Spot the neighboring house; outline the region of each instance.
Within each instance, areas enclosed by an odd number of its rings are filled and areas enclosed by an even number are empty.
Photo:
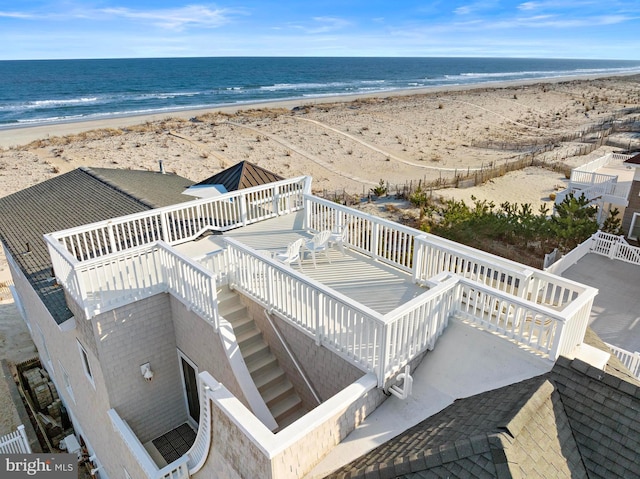
[[[572,170],[570,179],[567,188],[556,196],[555,204],[559,204],[569,193],[579,196],[583,195],[599,208],[599,221],[603,222],[613,208],[617,208],[622,214],[622,233],[632,240],[637,241],[640,237],[640,154],[632,155],[610,153]]]
[[[283,178],[263,168],[248,161],[242,161],[220,172],[213,176],[193,185],[184,193],[186,194],[202,198],[215,196],[229,192],[261,185],[282,180]]]
[[[418,477],[431,466],[464,459],[463,468],[453,463],[447,474],[467,477],[466,471],[495,465],[495,477],[504,477],[516,460],[524,474],[535,456],[525,448],[534,441],[550,454],[559,471],[592,477],[625,477],[638,472],[619,459],[638,449],[639,384],[624,372],[613,376],[611,356],[583,342],[596,289],[312,196],[310,177],[274,181],[267,175],[243,189],[241,180],[230,185],[238,189],[190,201],[184,192],[193,182],[171,174],[84,168],[60,176],[0,199],[0,236],[14,279],[16,303],[26,320],[43,362],[60,392],[81,442],[87,447],[98,476],[113,478],[268,478],[321,477],[363,456],[338,474],[366,475],[423,454],[422,469],[403,469],[398,475]],[[316,264],[289,246],[306,241],[320,231],[332,232]],[[225,174],[238,179],[263,170],[247,164],[206,182],[221,186]],[[431,455],[429,444],[417,438],[421,431],[439,441],[440,456]],[[301,261],[279,261],[286,250],[301,255]],[[527,429],[529,418],[547,431]],[[601,405],[617,412],[609,417],[598,410]],[[413,444],[405,452],[403,437]]]
[[[622,223],[622,230],[629,238],[636,241],[640,240],[640,153],[623,162],[629,167],[634,169],[634,174],[628,197],[628,205],[625,211]]]

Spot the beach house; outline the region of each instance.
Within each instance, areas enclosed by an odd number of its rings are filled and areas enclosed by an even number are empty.
[[[570,193],[576,196],[584,194],[587,199],[599,208],[599,218],[602,222],[613,208],[617,208],[621,213],[622,231],[625,236],[633,241],[640,239],[640,154],[635,155],[615,153],[610,153],[571,170],[568,187],[558,194],[555,201],[558,205]]]
[[[629,238],[636,241],[640,241],[640,153],[625,160],[624,163],[626,167],[634,171],[633,179],[630,186],[628,198],[628,204],[625,210],[622,225],[622,229]]]
[[[0,199],[0,235],[14,280],[14,296],[45,366],[65,403],[80,443],[86,447],[96,478],[172,478],[429,477],[429,473],[461,477],[513,477],[522,475],[568,477],[636,477],[640,434],[640,383],[608,353],[584,341],[596,289],[314,196],[311,177],[284,179],[265,177],[227,187],[219,177],[195,186],[191,180],[159,172],[81,168]],[[244,177],[261,171],[246,164],[229,176]]]

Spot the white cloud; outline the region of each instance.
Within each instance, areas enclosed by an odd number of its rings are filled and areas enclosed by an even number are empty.
[[[97,12],[111,16],[136,20],[147,21],[159,27],[175,30],[181,30],[189,26],[212,28],[218,27],[228,23],[232,15],[240,13],[239,11],[227,9],[212,9],[206,6],[200,5],[189,5],[184,7],[172,9],[142,10],[136,10],[123,7],[98,10]]]
[[[460,15],[466,15],[472,12],[472,8],[469,6],[463,6],[456,8],[454,11],[455,14]]]
[[[328,33],[343,29],[351,24],[350,22],[344,19],[335,17],[314,17],[313,19],[314,25],[305,27],[297,25],[296,28],[303,30],[309,34],[317,34]]]
[[[527,11],[528,10],[533,10],[539,8],[541,4],[537,2],[527,2],[520,4],[518,7],[519,10]]]
[[[28,19],[33,18],[33,15],[28,13],[18,12],[14,12],[0,11],[0,17],[9,18],[24,19]]]

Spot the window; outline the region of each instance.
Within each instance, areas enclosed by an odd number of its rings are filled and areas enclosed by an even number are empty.
[[[631,224],[628,236],[632,239],[637,240],[640,238],[640,213],[634,213],[631,223]]]
[[[83,369],[85,373],[91,384],[95,387],[94,379],[92,373],[90,365],[88,356],[86,351],[80,342],[77,342],[81,357]]]
[[[73,402],[75,403],[75,399],[68,374],[60,362],[59,363],[59,364],[62,376],[64,386]]]

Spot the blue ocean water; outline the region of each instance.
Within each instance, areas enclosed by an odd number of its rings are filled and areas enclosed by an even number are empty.
[[[601,75],[635,72],[640,73],[640,61],[481,58],[305,58],[232,57],[228,58],[197,58],[0,61],[0,128],[13,127],[131,115],[164,112],[285,99],[301,99],[335,95],[381,92],[446,85],[480,84],[485,82],[562,77],[596,74]]]

